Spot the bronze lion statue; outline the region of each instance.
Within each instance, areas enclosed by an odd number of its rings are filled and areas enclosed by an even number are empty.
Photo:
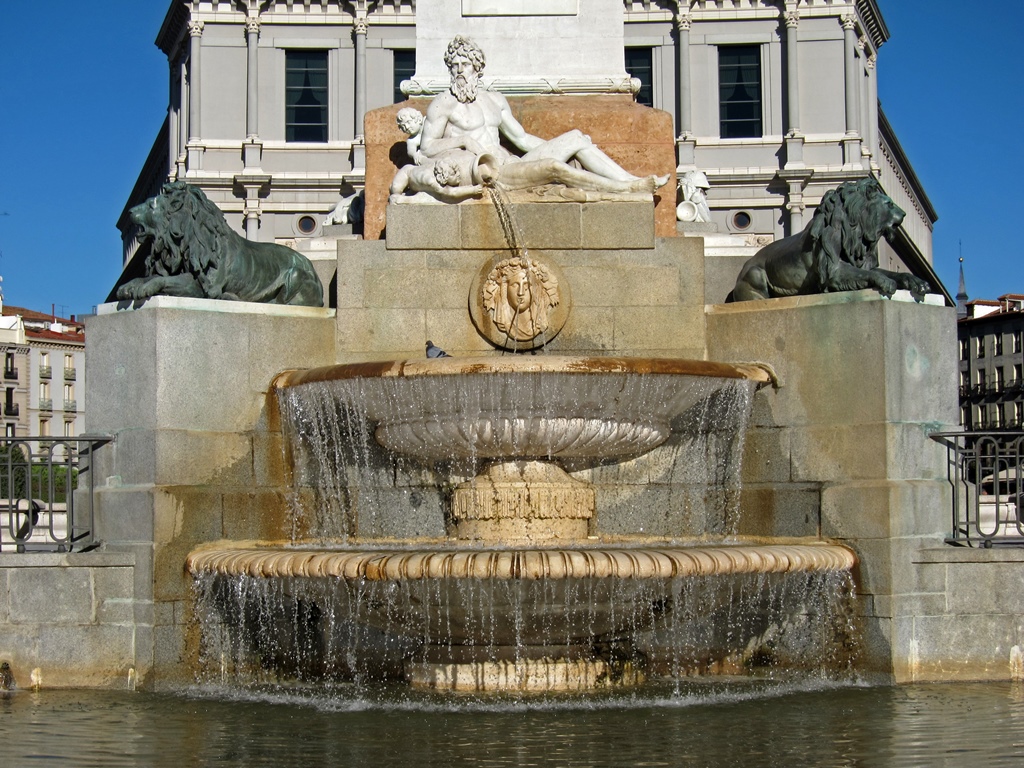
[[[301,254],[281,245],[250,241],[231,230],[222,213],[198,188],[179,181],[164,184],[160,194],[130,209],[130,218],[139,228],[140,248],[149,243],[150,251],[144,263],[145,276],[131,280],[116,289],[118,299],[141,299],[156,295],[163,295],[323,307],[323,287],[310,261]]]
[[[879,269],[877,245],[879,238],[891,238],[904,219],[905,213],[885,193],[874,178],[867,178],[852,182],[847,182],[825,194],[810,223],[802,232],[767,245],[746,262],[727,301],[741,301],[872,288],[890,298],[898,288],[909,290],[916,301],[922,301],[929,288],[927,282],[913,275]]]

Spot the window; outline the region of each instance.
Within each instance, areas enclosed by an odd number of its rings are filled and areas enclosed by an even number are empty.
[[[960,360],[967,360],[969,353],[969,344],[967,339],[960,339]]]
[[[994,355],[1003,355],[1003,335],[1000,333],[996,333],[994,337]]]
[[[39,419],[39,435],[45,437],[50,435],[50,419]]]
[[[762,136],[761,77],[760,47],[756,45],[739,46],[719,46],[719,76],[720,132],[721,138],[746,138]]]
[[[395,104],[406,100],[407,96],[401,92],[401,85],[402,81],[411,79],[415,74],[415,50],[393,50],[393,100]]]
[[[984,337],[976,337],[976,358],[985,358],[985,342]]]
[[[40,352],[40,365],[44,367],[50,365],[49,354],[48,352]]]
[[[652,48],[625,48],[625,69],[630,76],[639,80],[642,85],[636,95],[636,102],[646,106],[653,107],[653,61]]]
[[[74,421],[64,421],[64,437],[75,437]]]
[[[16,423],[6,423],[6,437],[16,437]]]
[[[65,401],[70,401],[74,400],[74,388],[72,384],[66,383],[64,386],[64,397]]]
[[[328,52],[321,50],[286,50],[286,142],[328,142]]]
[[[1022,335],[1021,331],[1015,331],[1012,336],[1012,352],[1016,354],[1020,353],[1022,349]]]
[[[49,382],[44,381],[40,383],[39,396],[41,400],[46,400],[50,398],[50,386]]]

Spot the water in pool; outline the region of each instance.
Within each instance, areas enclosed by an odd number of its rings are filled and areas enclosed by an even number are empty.
[[[640,693],[579,697],[471,698],[412,695],[406,690],[384,690],[370,698],[338,688],[311,692],[300,689],[228,690],[206,687],[171,693],[94,691],[18,690],[0,698],[0,749],[4,766],[570,766],[1011,766],[1024,759],[1024,683],[944,684],[869,687],[816,682],[781,684],[739,682],[695,683],[661,689],[650,685]]]

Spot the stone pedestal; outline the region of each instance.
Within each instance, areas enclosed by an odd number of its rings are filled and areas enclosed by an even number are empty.
[[[151,685],[154,669],[160,679],[190,679],[185,639],[191,606],[190,580],[181,567],[190,550],[206,540],[286,537],[289,528],[286,495],[290,491],[275,403],[267,397],[273,376],[285,368],[334,363],[333,310],[283,307],[237,302],[157,297],[132,310],[128,305],[105,304],[87,322],[90,345],[86,374],[89,381],[87,431],[114,436],[114,442],[95,456],[96,485],[95,533],[106,551],[133,553],[135,581],[132,605],[138,680]]]
[[[819,536],[849,545],[858,553],[858,609],[865,623],[862,669],[903,680],[919,645],[901,628],[919,609],[923,597],[942,593],[927,571],[913,564],[923,551],[942,542],[949,520],[950,502],[943,449],[928,438],[929,432],[954,428],[958,420],[955,313],[951,307],[915,304],[904,291],[887,301],[872,290],[711,306],[708,310],[708,349],[713,357],[731,360],[756,359],[773,365],[783,385],[777,391],[762,390],[756,397],[752,422],[745,446],[741,533],[754,535]]]
[[[669,180],[655,195],[655,232],[660,237],[675,237],[676,176],[674,172],[676,165],[672,118],[670,114],[634,103],[631,96],[533,96],[509,98],[511,109],[527,132],[545,139],[550,139],[576,128],[591,136],[595,144],[630,173],[639,176],[672,174]],[[410,162],[405,149],[406,134],[399,130],[395,118],[400,108],[411,106],[426,114],[429,99],[417,99],[368,112],[365,120],[366,166],[364,238],[379,239],[390,225],[385,219],[390,184],[398,168]],[[414,206],[422,215],[429,216],[423,209],[439,206]]]

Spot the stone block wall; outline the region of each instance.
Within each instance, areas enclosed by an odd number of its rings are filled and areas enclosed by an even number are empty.
[[[155,669],[165,681],[168,675],[190,676],[185,635],[191,608],[190,581],[183,567],[188,553],[199,544],[224,539],[287,538],[290,527],[288,496],[290,486],[275,399],[270,394],[273,377],[284,369],[312,367],[335,363],[334,311],[323,309],[282,307],[235,302],[157,297],[132,310],[106,304],[87,322],[91,346],[87,373],[90,384],[87,430],[115,437],[97,456],[93,472],[97,486],[94,530],[104,552],[129,552],[135,561],[133,614],[136,630],[136,667],[140,682],[148,684]]]
[[[76,554],[0,554],[0,661],[9,661],[17,687],[133,687],[136,677],[135,571],[134,555],[126,552]]]
[[[553,262],[562,270],[572,305],[565,326],[546,348],[547,353],[646,356],[704,359],[703,243],[695,238],[655,238],[650,204],[622,202],[586,204],[566,203],[516,204],[515,216],[535,225],[521,227],[530,255]],[[422,358],[427,338],[456,356],[495,354],[495,348],[478,332],[470,317],[471,288],[481,269],[509,256],[496,216],[488,204],[452,206],[390,205],[386,241],[339,241],[337,352],[341,361]]]
[[[914,565],[921,552],[941,544],[949,523],[950,490],[945,478],[945,451],[927,435],[957,425],[955,315],[951,308],[884,299],[872,290],[708,307],[708,347],[710,356],[731,360],[759,360],[774,365],[783,386],[776,391],[764,390],[757,395],[745,452],[742,534],[818,536],[849,544],[861,559],[855,575],[864,627],[865,670],[902,677],[914,652],[902,627],[922,598],[944,594],[933,570]]]

